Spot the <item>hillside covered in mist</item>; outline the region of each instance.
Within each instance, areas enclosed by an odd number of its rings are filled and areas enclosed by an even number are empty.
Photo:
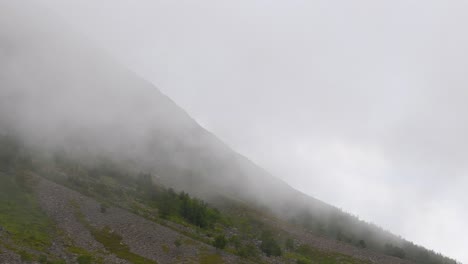
[[[75,263],[178,263],[194,258],[201,263],[360,263],[406,263],[437,264],[456,263],[455,261],[413,244],[378,227],[297,191],[231,149],[199,125],[183,110],[151,84],[119,64],[103,51],[94,47],[73,30],[42,8],[23,1],[1,1],[0,6],[0,175],[3,195],[0,207],[0,254],[9,254],[10,261],[51,263],[50,259]],[[139,250],[142,246],[137,238],[146,232],[159,239],[161,234],[167,234],[167,240],[142,238],[156,249]],[[115,248],[114,239],[129,246]],[[132,232],[122,226],[139,226]],[[78,237],[77,231],[86,233],[89,237]],[[36,228],[24,234],[25,226]],[[41,232],[49,229],[55,231],[45,234]]]

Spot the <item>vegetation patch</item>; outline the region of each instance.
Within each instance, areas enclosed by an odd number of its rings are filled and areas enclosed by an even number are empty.
[[[274,238],[271,232],[268,231],[264,231],[261,236],[261,243],[260,248],[268,257],[273,256],[281,256],[282,252],[281,248]]]
[[[72,246],[71,246],[67,248],[67,251],[74,254],[78,256],[76,260],[77,260],[78,264],[85,264],[90,263],[97,264],[101,264],[103,263],[103,259],[96,254],[89,251],[80,247]]]
[[[37,250],[43,251],[51,245],[52,237],[54,230],[53,223],[41,209],[33,194],[25,190],[21,184],[22,181],[17,181],[18,177],[15,170],[12,175],[7,175],[0,173],[0,227],[8,231],[16,245],[23,246]],[[23,174],[20,178],[28,177]]]
[[[204,253],[200,255],[199,260],[199,264],[221,264],[225,263],[223,259],[220,255],[216,254],[208,254]]]
[[[311,247],[307,245],[301,245],[294,251],[286,253],[285,257],[289,259],[296,260],[296,263],[305,264],[313,263],[330,264],[370,264],[370,262],[358,259],[338,253],[321,251],[317,249]]]
[[[163,244],[161,247],[164,253],[169,253],[170,249],[169,251],[169,246],[167,244]]]
[[[34,256],[28,252],[24,250],[21,250],[17,253],[21,256],[20,257],[23,262],[32,261],[34,258]]]
[[[93,257],[89,255],[80,255],[79,257],[78,255],[77,262],[79,264],[90,264],[94,263],[93,261]]]
[[[213,246],[219,249],[223,249],[225,248],[227,244],[227,240],[224,235],[218,235],[215,239],[213,243]]]
[[[96,240],[103,245],[106,249],[120,258],[127,260],[132,263],[137,264],[155,264],[158,262],[143,257],[132,252],[130,250],[128,246],[122,242],[122,237],[108,228],[108,227],[102,228],[104,229],[99,229],[91,227],[90,229],[91,233]]]

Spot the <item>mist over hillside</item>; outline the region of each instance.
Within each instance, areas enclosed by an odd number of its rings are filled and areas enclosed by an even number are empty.
[[[189,189],[210,197],[205,189],[221,193],[228,190],[236,196],[254,198],[261,203],[276,205],[286,196],[295,195],[293,190],[280,181],[231,150],[215,137],[201,127],[173,102],[152,85],[116,63],[103,52],[82,43],[59,24],[48,20],[49,15],[41,15],[36,8],[19,8],[17,4],[7,4],[2,9],[3,25],[8,25],[1,28],[5,48],[1,66],[2,82],[1,113],[4,132],[16,133],[28,143],[40,148],[64,150],[76,156],[90,160],[101,155],[120,161],[130,161],[156,173],[170,171],[159,176],[182,189]],[[205,186],[205,182],[196,184],[201,177],[221,189],[211,188],[195,189]]]
[[[27,2],[1,1],[0,9],[0,134],[7,137],[12,135],[30,152],[49,157],[56,155],[62,156],[85,167],[99,167],[102,160],[108,161],[126,173],[144,172],[163,184],[222,206],[224,200],[246,204],[269,215],[274,215],[283,221],[299,226],[315,234],[363,247],[406,261],[418,263],[455,263],[455,261],[414,245],[373,225],[364,222],[334,207],[300,193],[232,150],[198,124],[183,110],[151,84],[117,63],[107,54],[89,44],[46,10]]]

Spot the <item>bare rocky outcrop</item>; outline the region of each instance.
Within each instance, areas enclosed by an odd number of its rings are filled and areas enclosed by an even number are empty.
[[[0,247],[0,263],[5,264],[22,264],[21,257],[17,254],[1,246]]]

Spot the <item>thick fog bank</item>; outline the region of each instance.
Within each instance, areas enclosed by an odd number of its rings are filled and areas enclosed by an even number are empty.
[[[13,133],[29,144],[45,150],[64,150],[77,157],[90,158],[102,156],[122,161],[131,160],[142,170],[152,171],[172,183],[187,189],[209,185],[196,191],[207,196],[220,194],[224,188],[233,193],[275,205],[284,200],[280,193],[290,196],[295,193],[291,188],[231,150],[195,122],[181,109],[155,87],[115,62],[103,52],[89,44],[46,10],[39,7],[21,2],[3,1],[0,5],[0,121],[2,133]],[[219,187],[210,189],[210,184]]]

